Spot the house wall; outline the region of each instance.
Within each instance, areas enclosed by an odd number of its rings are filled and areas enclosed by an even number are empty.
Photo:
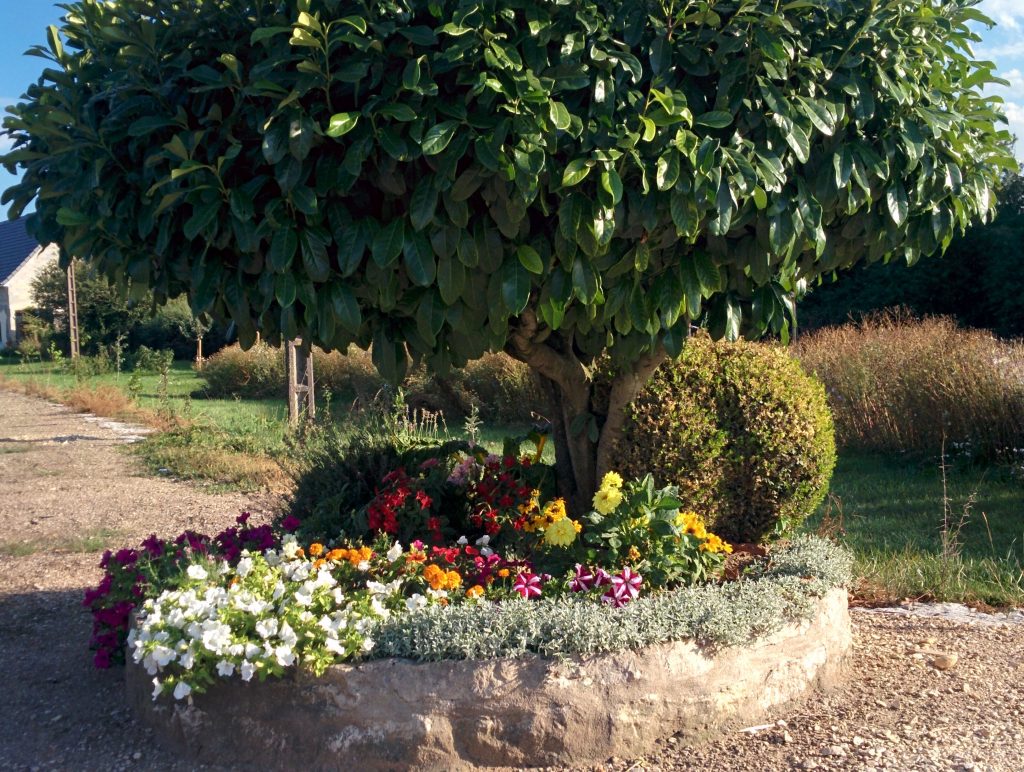
[[[13,346],[13,337],[10,333],[13,323],[12,319],[13,315],[10,311],[8,300],[8,295],[6,287],[0,285],[0,348],[6,347],[11,340]]]
[[[56,260],[59,255],[59,248],[54,243],[44,248],[38,248],[29,257],[4,283],[2,287],[7,297],[0,295],[0,315],[4,315],[2,309],[6,304],[7,332],[7,341],[16,340],[17,333],[15,315],[20,311],[33,306],[32,283],[41,270]]]

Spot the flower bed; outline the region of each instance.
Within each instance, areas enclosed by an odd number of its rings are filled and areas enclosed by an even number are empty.
[[[803,640],[793,627],[838,612],[834,592],[849,579],[849,558],[841,549],[821,540],[801,539],[776,547],[731,582],[721,576],[731,546],[707,529],[699,514],[682,510],[674,488],[657,489],[650,477],[625,483],[615,472],[605,475],[590,512],[570,516],[564,500],[544,494],[549,471],[529,458],[488,457],[445,448],[384,474],[366,505],[337,522],[337,535],[305,530],[301,520],[290,515],[274,527],[249,525],[247,516],[214,538],[188,532],[173,540],[147,539],[140,549],[104,555],[105,580],[85,598],[96,619],[97,666],[107,666],[127,650],[132,693],[137,697],[140,671],[147,674],[153,716],[166,714],[165,695],[181,707],[176,717],[202,715],[209,705],[237,735],[247,720],[223,700],[243,687],[279,696],[286,685],[311,676],[324,687],[380,669],[365,660],[437,662],[449,660],[503,662],[533,684],[549,685],[556,662],[611,672],[643,651],[662,652],[684,672],[706,667],[698,663],[770,641],[775,636]],[[786,686],[779,694],[795,695],[843,651],[843,625],[821,653],[795,659],[798,687]],[[413,742],[405,725],[397,739],[378,727],[378,754],[398,742],[408,763],[423,763],[436,743],[430,732]],[[494,757],[502,763],[541,763],[547,752],[519,760],[506,732]],[[550,697],[535,714],[575,710],[580,696]],[[409,715],[407,721],[446,721],[447,707]],[[442,751],[445,766],[471,757],[452,747]],[[555,731],[537,730],[551,747],[568,748]],[[614,701],[675,699],[622,692]],[[487,709],[499,716],[510,703],[496,696]],[[274,743],[287,745],[303,733],[297,729]],[[492,672],[478,663],[464,667],[466,673]],[[263,726],[255,735],[278,736]],[[312,705],[294,705],[304,715]],[[449,694],[442,703],[465,699]]]

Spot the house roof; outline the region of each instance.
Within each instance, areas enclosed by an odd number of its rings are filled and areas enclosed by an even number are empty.
[[[38,242],[26,232],[26,215],[14,220],[0,222],[0,283],[5,282],[39,246]]]

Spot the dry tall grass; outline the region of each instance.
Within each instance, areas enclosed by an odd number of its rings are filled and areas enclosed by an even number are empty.
[[[946,444],[947,449],[961,449],[978,458],[997,458],[1024,447],[1024,343],[1001,341],[985,331],[959,329],[951,318],[934,317],[917,320],[903,313],[889,311],[845,326],[823,329],[799,339],[793,346],[802,363],[825,383],[841,445],[883,451],[916,451],[938,454]]]

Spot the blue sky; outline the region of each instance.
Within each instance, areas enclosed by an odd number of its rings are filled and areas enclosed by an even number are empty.
[[[47,0],[0,0],[0,110],[17,99],[45,66],[43,60],[21,55],[28,47],[45,42],[45,27],[58,22],[63,11]],[[980,29],[984,42],[975,50],[979,58],[994,61],[999,74],[1012,84],[1008,87],[997,87],[991,91],[1006,100],[1005,108],[1013,132],[1021,138],[1016,147],[1017,157],[1024,163],[1024,0],[982,0],[980,8],[998,23],[993,30]],[[0,168],[0,191],[4,190],[16,179]],[[9,148],[9,139],[0,135],[0,152]],[[6,214],[6,207],[0,207],[0,215]]]

